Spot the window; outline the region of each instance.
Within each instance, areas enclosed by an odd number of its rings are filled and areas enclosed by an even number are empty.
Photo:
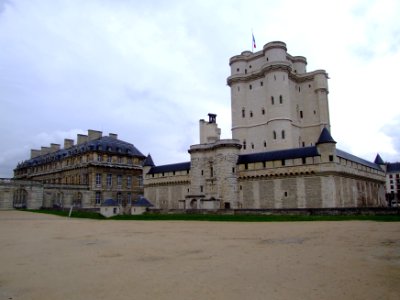
[[[121,192],[118,192],[117,195],[117,201],[120,206],[122,203],[122,196]]]
[[[246,171],[248,168],[248,164],[246,162],[245,167]]]
[[[121,164],[122,164],[123,160],[122,157],[118,157],[118,163]]]
[[[251,91],[252,89],[252,85],[250,83],[249,88]]]
[[[250,111],[250,117],[253,117],[253,113],[254,112]]]
[[[138,176],[139,187],[143,187],[143,176],[139,175],[141,176]]]
[[[329,161],[332,162],[333,162],[334,158],[333,155],[329,155]]]
[[[201,175],[203,176],[204,175],[204,171],[202,169],[201,171]]]
[[[110,163],[112,162],[112,156],[108,156],[107,158],[107,162]]]
[[[285,166],[285,160],[281,160],[281,165],[284,166]]]
[[[107,174],[106,183],[108,187],[112,186],[112,174]]]
[[[236,71],[239,72],[240,70],[241,69],[237,68]]]
[[[263,168],[266,168],[266,163],[267,162],[263,161]]]
[[[132,184],[132,178],[129,174],[129,176],[127,176],[127,187],[130,188]]]
[[[265,115],[265,110],[266,109],[262,108],[262,115]]]
[[[245,74],[247,74],[247,69],[245,69]]]
[[[201,184],[200,188],[200,192],[203,192],[203,186]]]
[[[117,186],[120,187],[122,186],[122,175],[117,175]]]
[[[267,142],[265,141],[263,143],[265,149],[267,146]]]
[[[213,167],[210,167],[210,176],[213,177],[214,176],[213,171]]]
[[[303,118],[303,111],[300,111],[300,118]]]
[[[242,116],[244,119],[245,115],[245,109],[243,107],[242,112]]]
[[[235,173],[235,169],[236,168],[232,167],[232,173]]]
[[[251,148],[254,149],[254,145],[255,144],[251,143]]]
[[[277,137],[276,132],[277,131],[273,131],[273,138],[275,141]]]
[[[102,162],[102,155],[100,154],[98,154],[97,159],[98,162]]]
[[[282,139],[285,139],[285,131],[283,130],[282,129],[281,134]]]
[[[274,98],[275,97],[271,96],[271,104],[274,105]]]
[[[101,192],[96,192],[95,197],[95,203],[98,205],[102,204],[101,203]]]
[[[246,150],[246,141],[243,141],[243,149]]]
[[[130,192],[128,192],[127,195],[127,200],[128,204],[131,204],[132,202],[132,196]]]
[[[281,94],[279,97],[279,101],[281,105],[283,102],[283,98]]]
[[[304,156],[302,159],[302,164],[306,164],[306,158]]]
[[[97,173],[96,176],[96,184],[97,186],[101,186],[102,176],[100,173]]]
[[[260,81],[260,86],[263,86],[263,81]]]

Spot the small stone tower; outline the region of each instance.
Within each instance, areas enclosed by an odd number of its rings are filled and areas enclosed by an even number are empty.
[[[216,124],[216,114],[209,114],[209,121],[200,120],[200,144],[192,145],[189,150],[191,157],[191,164],[190,175],[191,179],[190,194],[186,196],[186,208],[191,208],[195,209],[199,208],[206,209],[233,208],[237,206],[238,193],[236,189],[237,183],[236,166],[241,146],[239,140],[227,139],[220,139],[220,130]]]

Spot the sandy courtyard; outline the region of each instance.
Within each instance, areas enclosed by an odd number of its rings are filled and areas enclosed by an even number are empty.
[[[75,219],[17,211],[0,211],[0,299],[217,299],[400,299],[400,223],[389,223],[365,221],[328,222],[249,223],[164,221],[106,221]]]

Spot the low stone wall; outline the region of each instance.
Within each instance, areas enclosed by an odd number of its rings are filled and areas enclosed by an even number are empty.
[[[303,215],[307,216],[312,215],[324,215],[328,216],[341,215],[400,215],[400,208],[386,207],[355,207],[353,208],[315,208],[293,209],[229,209],[207,210],[192,210],[174,209],[168,210],[154,209],[150,209],[148,213],[159,214],[204,214],[227,215]]]

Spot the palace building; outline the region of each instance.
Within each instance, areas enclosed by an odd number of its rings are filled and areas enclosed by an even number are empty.
[[[72,139],[65,139],[63,148],[58,144],[52,144],[48,147],[43,147],[39,150],[31,150],[31,158],[17,165],[14,171],[14,181],[19,183],[32,181],[43,186],[43,199],[39,206],[48,207],[67,207],[72,206],[86,208],[100,207],[105,200],[112,199],[124,207],[140,197],[143,193],[142,167],[145,157],[134,145],[118,139],[117,134],[102,135],[101,131],[89,130],[87,135],[78,134],[76,145]],[[15,193],[13,201],[15,207],[30,207],[28,193],[26,187],[30,184],[25,184]]]

